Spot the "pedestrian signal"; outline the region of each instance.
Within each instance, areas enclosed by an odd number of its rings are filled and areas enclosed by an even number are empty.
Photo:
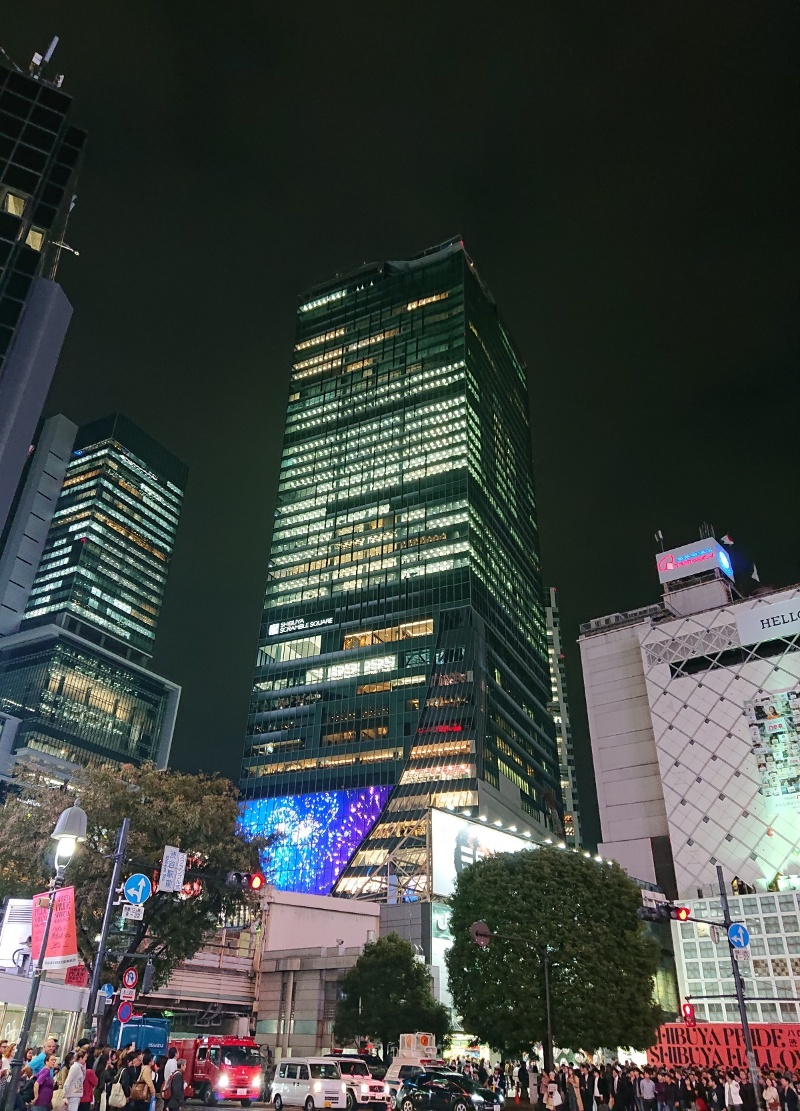
[[[679,907],[673,907],[671,916],[679,921],[684,922],[690,918],[691,912],[691,908],[681,906]]]
[[[683,1019],[686,1026],[691,1027],[696,1027],[696,1022],[695,1011],[693,1005],[686,1001],[682,1006]]]

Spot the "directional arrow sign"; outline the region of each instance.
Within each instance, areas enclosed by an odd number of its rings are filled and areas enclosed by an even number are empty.
[[[148,877],[140,873],[131,876],[125,881],[124,888],[124,894],[127,901],[132,904],[136,905],[140,905],[146,902],[149,898],[152,892],[152,885]]]
[[[739,923],[735,923],[728,928],[728,938],[732,946],[737,949],[744,949],[748,947],[750,943],[750,936],[749,932],[745,926]]]

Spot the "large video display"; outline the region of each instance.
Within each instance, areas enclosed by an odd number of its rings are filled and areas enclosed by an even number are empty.
[[[756,758],[761,786],[761,794],[766,804],[768,813],[792,809],[800,809],[800,691],[796,688],[787,691],[775,692],[745,704],[745,711],[749,725],[753,754]]]
[[[265,838],[268,843],[262,854],[262,866],[268,881],[283,890],[320,895],[328,895],[352,855],[375,823],[392,790],[391,786],[375,786],[367,788],[331,791],[248,801],[242,805],[241,829],[248,836]]]
[[[433,810],[431,838],[432,844],[432,874],[433,894],[447,898],[454,891],[456,879],[460,872],[473,863],[498,853],[513,852],[538,847],[530,840],[438,810]]]

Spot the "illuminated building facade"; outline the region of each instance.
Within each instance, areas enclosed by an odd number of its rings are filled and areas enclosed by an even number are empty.
[[[70,764],[167,762],[181,688],[148,669],[188,473],[184,465],[130,421],[117,414],[80,428],[70,448],[58,499],[50,498],[43,478],[53,473],[54,444],[44,436],[40,447],[46,454],[40,467],[35,456],[16,511],[34,518],[48,511],[52,516],[21,620],[5,623],[0,641],[0,710],[20,720],[7,752],[0,742],[0,775],[17,762],[68,774]],[[1,566],[14,567],[30,550],[35,537],[27,517],[13,524]],[[6,591],[8,615],[21,608],[20,599]],[[68,434],[68,421],[60,426]]]
[[[79,429],[26,609],[23,627],[53,622],[78,631],[87,622],[142,656],[151,656],[180,514],[187,475],[186,466],[124,416],[115,414]]]
[[[268,839],[264,865],[283,885],[304,891],[387,898],[430,893],[429,815],[432,807],[455,810],[539,838],[561,830],[561,796],[554,722],[547,709],[550,681],[532,471],[526,370],[488,292],[458,239],[406,261],[377,263],[318,287],[300,304],[269,573],[241,778],[245,826]],[[333,815],[345,816],[360,840],[333,859],[324,835]]]
[[[560,766],[561,788],[564,805],[564,833],[567,846],[581,846],[579,805],[567,686],[565,661],[562,647],[560,621],[556,588],[548,589],[546,613],[548,648],[551,680],[551,699],[549,708],[556,726]]]
[[[10,65],[0,65],[0,533],[4,528],[54,371],[73,309],[54,278],[75,188],[76,179],[86,135],[71,124],[72,99],[43,76],[40,64],[25,73]]]

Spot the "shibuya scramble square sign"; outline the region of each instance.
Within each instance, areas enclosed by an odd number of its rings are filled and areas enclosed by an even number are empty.
[[[688,1027],[681,1023],[664,1024],[659,1030],[659,1040],[648,1052],[648,1065],[655,1067],[675,1067],[695,1065],[704,1068],[747,1068],[747,1057],[740,1024],[701,1023],[694,1027]],[[756,1060],[759,1067],[771,1069],[797,1069],[800,1065],[800,1024],[751,1024],[750,1028]]]

